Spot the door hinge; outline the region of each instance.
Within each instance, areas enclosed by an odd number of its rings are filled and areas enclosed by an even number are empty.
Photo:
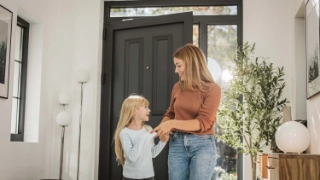
[[[101,84],[105,84],[106,73],[104,71],[101,75]]]
[[[103,34],[103,40],[106,40],[107,36],[106,37],[107,31],[106,27],[105,29],[104,27]]]

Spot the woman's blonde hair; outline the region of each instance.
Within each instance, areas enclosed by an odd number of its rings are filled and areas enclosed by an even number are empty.
[[[186,79],[184,81],[180,81],[180,86],[183,91],[186,88],[190,90],[194,90],[196,89],[192,86],[194,85],[198,87],[201,91],[206,91],[209,87],[208,82],[214,82],[214,81],[210,72],[207,66],[207,61],[201,49],[196,46],[192,44],[186,44],[175,51],[173,57],[183,60],[185,63],[185,75]]]
[[[121,108],[119,120],[117,126],[114,137],[115,145],[115,149],[116,159],[123,167],[125,160],[123,150],[120,139],[120,134],[122,129],[127,126],[131,123],[134,116],[135,110],[142,106],[149,105],[149,103],[147,99],[140,95],[133,94],[126,98],[123,103]]]

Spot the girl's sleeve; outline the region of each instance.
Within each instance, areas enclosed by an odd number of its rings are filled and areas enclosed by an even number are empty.
[[[160,155],[160,153],[166,145],[167,142],[162,142],[160,139],[159,142],[156,146],[153,142],[152,151],[152,157],[155,158],[159,153]]]
[[[124,157],[128,160],[132,162],[135,162],[140,156],[143,150],[150,140],[154,137],[147,133],[141,136],[138,142],[134,145],[130,136],[130,135],[125,132],[121,132],[123,133],[120,133],[120,138],[124,153]]]

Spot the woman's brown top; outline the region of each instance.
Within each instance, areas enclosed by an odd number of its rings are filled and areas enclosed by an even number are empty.
[[[172,90],[170,105],[168,109],[164,115],[171,119],[182,120],[186,120],[197,119],[200,124],[200,131],[185,131],[177,129],[179,131],[195,134],[214,134],[214,130],[213,127],[216,121],[216,116],[219,104],[220,104],[221,93],[221,89],[219,85],[215,83],[209,83],[210,89],[204,92],[198,89],[196,91],[192,91],[187,89],[181,91],[178,81],[174,86]]]

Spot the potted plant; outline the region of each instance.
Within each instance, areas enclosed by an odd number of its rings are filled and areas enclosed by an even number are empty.
[[[276,128],[280,125],[282,107],[283,108],[285,105],[286,99],[281,98],[285,84],[283,79],[284,73],[284,68],[274,68],[272,63],[267,63],[263,57],[252,57],[256,44],[250,45],[246,42],[243,46],[239,46],[231,59],[230,66],[233,66],[232,71],[233,79],[230,80],[228,89],[223,91],[221,103],[219,108],[217,125],[221,132],[216,136],[230,146],[236,149],[238,152],[250,155],[252,171],[252,180],[256,180],[256,158],[258,152],[262,152],[262,148],[269,145],[271,141],[275,139]]]

